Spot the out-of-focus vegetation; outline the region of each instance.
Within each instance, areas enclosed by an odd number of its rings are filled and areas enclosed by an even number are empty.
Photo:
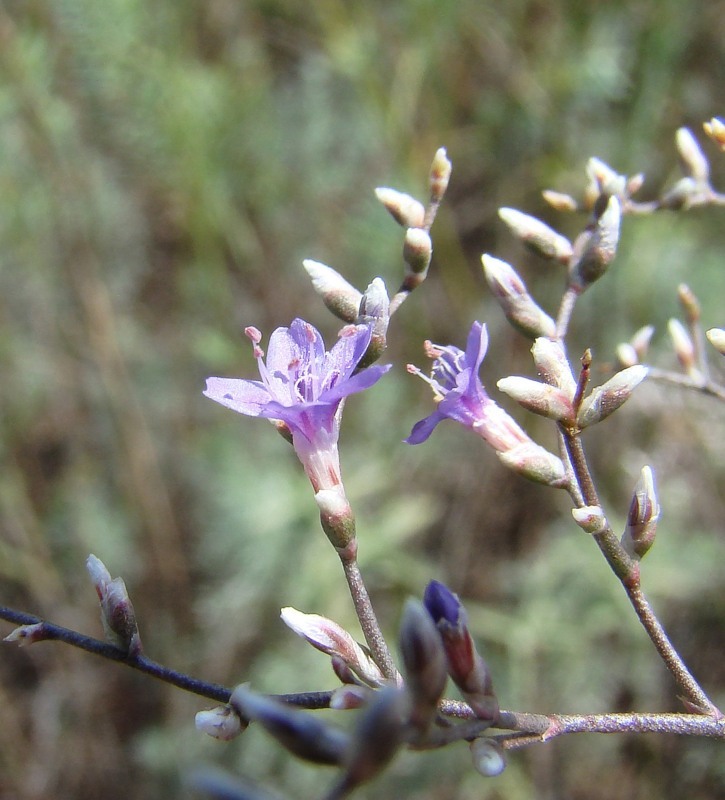
[[[675,710],[674,687],[635,622],[619,587],[556,494],[504,474],[494,455],[450,424],[419,449],[400,445],[412,423],[431,410],[425,388],[404,373],[405,361],[421,361],[422,338],[463,343],[472,318],[487,320],[493,341],[484,369],[490,387],[505,373],[531,371],[526,343],[507,328],[483,285],[479,257],[484,250],[515,262],[542,301],[555,303],[562,280],[514,244],[495,215],[498,205],[521,207],[573,235],[585,222],[546,210],[538,192],[547,186],[578,193],[587,157],[596,154],[624,173],[647,172],[644,197],[677,178],[673,133],[682,124],[693,127],[723,110],[725,18],[718,3],[641,0],[624,2],[421,0],[370,3],[213,0],[7,0],[0,5],[0,593],[2,601],[88,632],[101,631],[83,560],[92,551],[129,584],[148,653],[164,663],[228,685],[249,680],[261,691],[327,689],[335,683],[325,659],[304,646],[277,618],[280,605],[325,614],[355,628],[339,567],[320,531],[310,490],[291,451],[266,423],[236,417],[200,396],[206,375],[252,375],[255,369],[241,328],[253,323],[266,333],[300,314],[333,336],[337,326],[314,296],[300,264],[304,256],[326,261],[362,288],[379,273],[392,289],[400,275],[400,232],[373,198],[373,187],[385,184],[420,194],[435,147],[446,145],[455,166],[449,196],[433,229],[435,252],[431,278],[394,319],[388,357],[397,366],[378,387],[348,403],[341,447],[346,481],[359,521],[362,566],[387,631],[393,634],[403,598],[437,576],[464,595],[504,707],[535,711]],[[296,797],[317,797],[322,774],[293,761],[255,730],[224,746],[196,734],[192,717],[203,701],[59,645],[42,644],[22,652],[8,645],[0,651],[0,799],[176,797],[187,766],[207,760],[271,781]],[[639,468],[649,462],[657,475],[664,513],[656,547],[644,563],[645,585],[684,656],[717,702],[725,701],[722,643],[725,630],[723,412],[715,402],[646,384],[629,405],[586,439],[610,517],[624,517]],[[501,778],[486,782],[469,768],[467,749],[401,757],[385,778],[359,797],[463,798],[710,798],[725,792],[725,760],[718,744],[654,737],[576,738],[517,753]],[[657,324],[653,360],[672,365],[663,324],[677,312],[675,288],[684,279],[701,298],[705,323],[723,326],[725,224],[721,210],[625,220],[619,258],[576,310],[572,342],[609,362],[616,343],[647,322]],[[715,185],[725,187],[725,162],[711,150]]]

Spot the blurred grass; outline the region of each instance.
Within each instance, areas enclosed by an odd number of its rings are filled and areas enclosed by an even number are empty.
[[[428,396],[400,367],[418,361],[422,338],[461,343],[473,317],[489,321],[493,343],[483,371],[490,386],[503,374],[530,371],[527,345],[508,332],[482,284],[478,258],[485,249],[518,265],[535,295],[555,306],[559,281],[512,242],[495,216],[498,205],[519,206],[574,235],[583,220],[558,217],[544,207],[540,188],[580,191],[585,159],[596,154],[624,172],[646,171],[645,196],[676,177],[673,131],[718,114],[725,69],[725,21],[716,4],[645,0],[584,4],[567,1],[490,3],[419,0],[388,4],[135,0],[0,3],[0,458],[0,583],[3,601],[92,632],[99,628],[83,561],[93,551],[130,585],[149,654],[208,679],[280,691],[330,687],[333,678],[324,660],[281,628],[278,607],[289,604],[355,624],[340,575],[320,533],[310,493],[292,454],[267,426],[226,413],[200,397],[205,376],[252,374],[254,367],[240,329],[251,323],[267,332],[300,314],[335,335],[299,264],[304,256],[330,263],[361,287],[379,273],[392,285],[398,280],[400,235],[371,195],[375,185],[392,185],[419,195],[434,148],[445,143],[455,166],[449,197],[434,228],[435,261],[430,280],[395,319],[389,357],[397,367],[377,388],[347,405],[341,448],[346,481],[358,513],[363,567],[387,630],[393,637],[401,601],[435,575],[470,597],[472,620],[491,660],[503,705],[542,711],[675,708],[674,692],[589,542],[573,529],[566,504],[501,472],[495,458],[455,428],[443,426],[422,449],[399,446],[414,421],[431,409]],[[319,793],[319,772],[292,762],[253,729],[228,747],[204,740],[192,729],[198,700],[51,644],[27,651],[3,650],[0,662],[0,798],[158,797],[175,795],[187,764],[205,759],[272,780],[306,798]],[[654,465],[665,509],[659,541],[647,563],[646,582],[683,651],[708,689],[722,700],[723,578],[723,487],[722,423],[712,402],[645,385],[628,408],[588,438],[610,514],[624,515],[641,464]],[[502,779],[484,783],[469,771],[464,747],[430,757],[407,755],[367,794],[419,798],[715,796],[725,785],[715,743],[601,737],[556,743],[515,757]],[[656,323],[655,361],[673,361],[661,331],[676,308],[675,287],[685,279],[701,298],[706,325],[722,325],[724,230],[716,210],[627,221],[616,265],[577,309],[571,352],[590,346],[603,362],[640,324]],[[713,159],[714,182],[725,185],[722,160]]]

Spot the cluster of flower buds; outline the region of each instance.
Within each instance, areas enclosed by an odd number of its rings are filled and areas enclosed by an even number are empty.
[[[622,367],[629,367],[643,362],[646,358],[651,340],[655,330],[653,325],[647,325],[639,329],[628,342],[621,343],[617,346],[616,353],[618,363]]]
[[[107,641],[131,656],[141,655],[142,647],[134,610],[123,579],[119,577],[112,579],[109,572],[101,560],[92,554],[87,557],[86,566],[95,587],[101,605],[101,620]]]

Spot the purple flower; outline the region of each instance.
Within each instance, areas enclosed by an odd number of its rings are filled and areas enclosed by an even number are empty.
[[[265,363],[263,350],[259,346],[262,334],[255,328],[247,328],[245,332],[253,343],[261,381],[212,377],[207,380],[205,396],[239,413],[281,421],[291,433],[293,446],[315,490],[336,489],[342,493],[337,445],[342,404],[346,396],[371,387],[391,366],[372,366],[354,373],[372,337],[368,326],[346,326],[330,352],[326,351],[320,333],[310,324],[298,318],[294,320],[289,328],[278,328],[271,334]]]
[[[465,611],[457,596],[444,584],[435,580],[430,580],[424,592],[424,604],[435,624],[442,622],[447,625],[458,626],[465,623]]]
[[[487,350],[488,338],[485,325],[474,321],[469,333],[465,352],[454,346],[444,347],[425,342],[426,352],[434,361],[430,379],[425,377],[418,368],[409,365],[408,370],[426,380],[433,389],[437,406],[434,412],[414,426],[409,437],[405,441],[410,444],[419,444],[427,440],[438,423],[447,418],[452,419],[475,431],[498,452],[506,452],[521,444],[529,444],[531,440],[512,418],[487,395],[478,375],[480,367]]]

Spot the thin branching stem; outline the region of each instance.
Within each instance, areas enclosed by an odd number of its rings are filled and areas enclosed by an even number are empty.
[[[706,395],[714,397],[725,402],[725,386],[711,379],[700,381],[695,380],[687,375],[680,373],[655,367],[648,366],[648,377],[656,382],[664,383],[699,392]]]

